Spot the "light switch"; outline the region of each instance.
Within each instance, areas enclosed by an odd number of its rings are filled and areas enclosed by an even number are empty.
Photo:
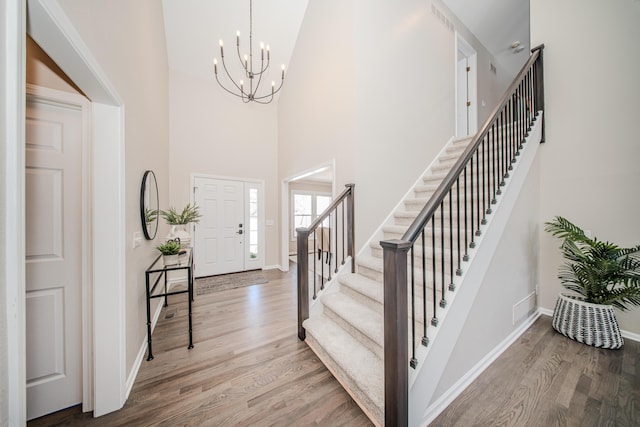
[[[134,232],[133,235],[133,242],[132,246],[134,249],[140,246],[142,241],[141,233],[139,232]]]

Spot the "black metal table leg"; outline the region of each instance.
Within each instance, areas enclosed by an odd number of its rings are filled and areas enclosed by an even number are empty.
[[[188,275],[188,306],[189,340],[189,344],[188,349],[192,349],[194,347],[192,337],[192,311],[193,289],[193,283],[192,266],[187,269]]]
[[[147,296],[146,300],[147,322],[147,332],[148,354],[147,361],[154,359],[152,352],[151,324],[150,301],[149,275],[150,274],[146,274],[146,290]]]

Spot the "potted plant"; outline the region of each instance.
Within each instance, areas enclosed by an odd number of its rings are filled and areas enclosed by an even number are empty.
[[[558,277],[565,288],[578,294],[560,293],[554,312],[552,324],[555,330],[577,341],[598,347],[616,349],[622,347],[623,342],[613,308],[624,310],[640,305],[640,245],[629,248],[622,248],[612,243],[590,238],[578,227],[565,218],[558,216],[553,221],[545,223],[545,230],[563,240],[560,248],[566,261],[560,268]]]
[[[188,223],[198,223],[202,216],[197,205],[191,205],[189,202],[180,213],[175,208],[171,207],[167,210],[160,210],[160,214],[171,227],[169,234],[167,237],[168,240],[179,238],[181,243],[182,247],[188,247],[191,242],[191,236],[187,228]]]
[[[165,266],[174,265],[179,263],[179,254],[181,246],[180,240],[170,240],[166,242],[157,246],[157,250],[160,251],[163,256],[163,262]]]

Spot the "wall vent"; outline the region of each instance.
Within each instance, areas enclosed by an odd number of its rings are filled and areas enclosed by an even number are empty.
[[[433,2],[431,4],[431,13],[448,29],[452,32],[456,31],[455,30],[455,27],[452,21],[446,16],[444,12],[437,8]]]

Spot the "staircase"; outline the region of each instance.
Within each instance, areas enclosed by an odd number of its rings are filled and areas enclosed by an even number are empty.
[[[306,260],[309,245],[307,236],[317,236],[317,229],[327,212],[308,228],[298,229],[298,316],[298,336],[307,343],[376,425],[403,426],[424,422],[423,415],[431,399],[478,291],[487,268],[537,150],[526,148],[544,141],[544,124],[541,119],[544,108],[543,45],[533,49],[529,59],[478,133],[471,138],[451,140],[358,256],[349,274],[343,269],[325,289],[323,282],[316,300],[316,279],[313,288],[313,304],[309,297]],[[348,225],[346,229],[353,234],[353,194],[351,190]],[[354,260],[353,237],[349,234],[350,258]],[[523,164],[522,173],[515,169]]]
[[[374,239],[363,255],[358,256],[356,273],[349,273],[338,276],[338,283],[320,296],[318,306],[312,310],[311,317],[302,323],[307,333],[306,342],[374,422],[382,426],[384,418],[384,374],[383,267],[382,250],[378,240],[400,239],[453,165],[466,148],[471,138],[452,140],[413,189],[400,208],[393,213],[392,222],[382,228],[381,239]],[[430,263],[432,254],[424,254]],[[418,319],[419,324],[423,324],[423,319]]]

